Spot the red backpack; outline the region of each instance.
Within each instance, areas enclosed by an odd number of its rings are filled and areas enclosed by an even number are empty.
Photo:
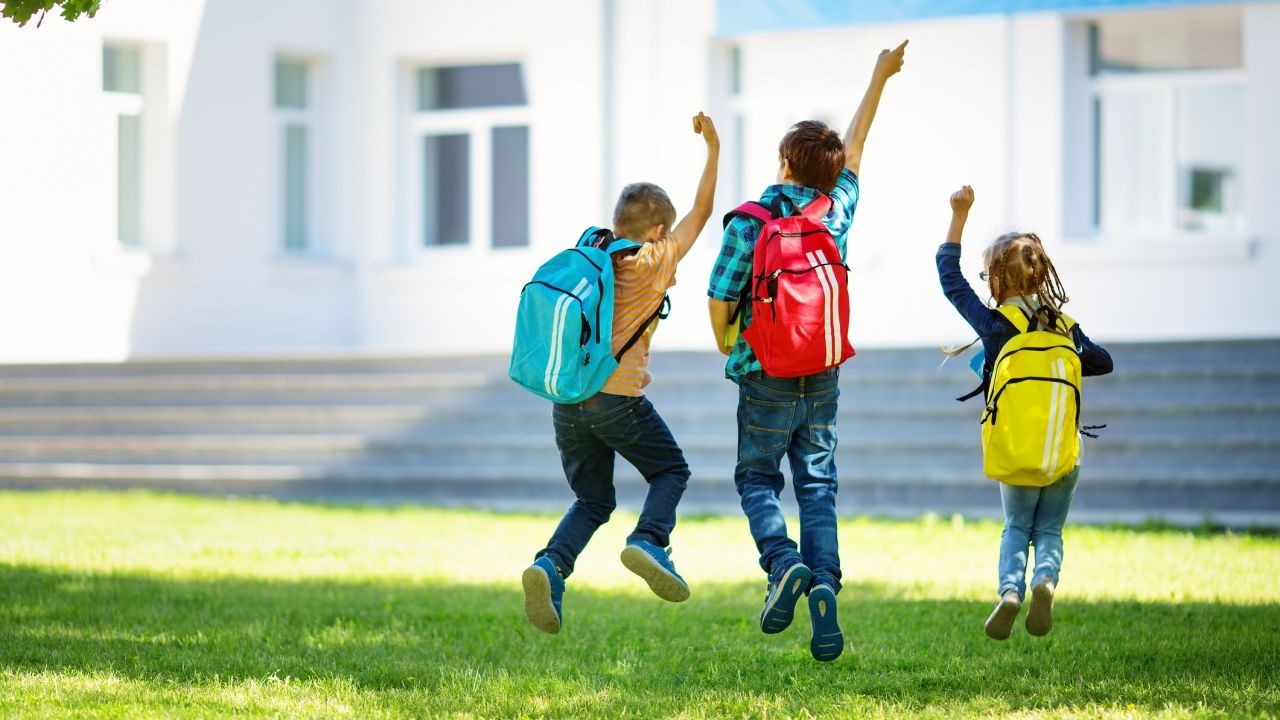
[[[838,366],[855,354],[848,337],[849,320],[848,269],[829,230],[822,220],[831,207],[831,198],[824,193],[803,208],[799,215],[779,217],[780,213],[755,202],[744,203],[724,218],[726,226],[734,215],[744,215],[763,223],[753,250],[753,271],[748,290],[741,295],[734,321],[747,298],[752,304],[752,323],[743,332],[743,336],[757,356],[766,374],[775,377],[800,377]]]

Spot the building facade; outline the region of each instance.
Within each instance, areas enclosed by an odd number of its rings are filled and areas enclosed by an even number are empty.
[[[591,224],[607,224],[616,192],[629,181],[657,181],[683,212],[692,199],[704,152],[688,117],[704,109],[716,119],[723,143],[717,217],[773,181],[779,139],[793,121],[816,116],[842,129],[857,105],[878,51],[910,37],[906,68],[888,87],[864,155],[861,202],[850,239],[855,347],[929,345],[963,340],[967,330],[941,298],[931,258],[946,229],[949,193],[963,183],[976,187],[966,262],[975,275],[982,242],[1009,229],[1035,230],[1044,238],[1073,299],[1069,309],[1098,340],[1280,337],[1269,281],[1280,274],[1280,117],[1280,4],[1122,0],[914,2],[867,10],[864,3],[704,0],[567,0],[549,5],[497,0],[480,12],[456,3],[397,0],[111,0],[95,18],[0,30],[0,211],[0,362],[107,360],[153,356],[496,353],[508,349],[517,294],[537,265]],[[715,219],[681,267],[670,316],[654,348],[710,349],[704,286],[720,239]]]

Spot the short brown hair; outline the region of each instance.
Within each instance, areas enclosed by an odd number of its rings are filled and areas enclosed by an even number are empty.
[[[613,231],[619,237],[637,237],[656,225],[665,224],[669,232],[675,220],[675,209],[666,192],[655,184],[644,182],[628,184],[622,191],[615,207],[613,218]]]
[[[839,135],[825,123],[815,120],[808,120],[794,124],[781,141],[779,147],[780,160],[787,160],[792,178],[798,183],[828,192],[833,190],[845,164],[845,150],[843,142]]]

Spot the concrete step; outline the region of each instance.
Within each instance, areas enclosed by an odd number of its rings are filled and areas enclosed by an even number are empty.
[[[490,507],[518,498],[534,506],[545,496],[561,507],[568,493],[552,437],[550,405],[507,380],[505,357],[465,358],[321,358],[155,361],[97,365],[0,367],[0,482],[9,487],[142,487],[309,498],[480,503]],[[1108,424],[1101,439],[1086,444],[1086,468],[1077,505],[1092,511],[1152,514],[1223,512],[1280,516],[1280,341],[1115,346],[1116,375],[1086,379],[1084,422]],[[843,510],[891,513],[900,508],[996,508],[995,484],[982,479],[978,443],[980,402],[955,403],[977,380],[962,360],[940,364],[941,355],[928,349],[862,352],[842,369],[838,460]],[[737,387],[722,378],[723,358],[712,353],[657,353],[653,360],[654,383],[647,392],[684,448],[694,474],[685,507],[713,506],[737,512],[732,483]],[[644,483],[628,464],[618,461],[619,498],[642,498]]]
[[[128,460],[162,462],[300,462],[325,463],[369,459],[409,462],[427,462],[446,457],[478,461],[548,452],[555,447],[549,427],[542,432],[498,431],[478,434],[457,428],[439,433],[371,436],[360,433],[179,435],[37,435],[0,437],[0,461],[33,461],[112,462]],[[1201,458],[1232,467],[1248,462],[1268,463],[1280,450],[1280,437],[1265,434],[1175,438],[1157,434],[1107,434],[1105,439],[1085,441],[1091,465],[1156,454],[1179,460]],[[851,433],[845,428],[838,446],[838,457],[856,457],[862,462],[906,456],[928,463],[943,462],[952,457],[977,457],[976,432],[960,432],[952,426],[927,435],[917,432],[908,435],[882,432]],[[735,428],[725,425],[720,432],[679,432],[676,437],[687,455],[731,459],[736,456],[737,439]]]

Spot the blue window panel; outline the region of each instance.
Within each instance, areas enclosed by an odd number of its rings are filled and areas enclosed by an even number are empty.
[[[493,127],[492,152],[493,201],[492,206],[492,247],[525,247],[529,245],[530,184],[529,152],[529,128],[525,126]]]
[[[299,125],[289,125],[284,128],[284,246],[287,251],[300,252],[307,250],[308,218],[307,187],[307,148],[308,140],[306,127]]]
[[[118,116],[117,197],[117,237],[122,246],[137,247],[141,245],[141,129],[140,116],[122,114]]]
[[[722,36],[732,36],[750,32],[815,28],[844,25],[858,25],[972,15],[1129,8],[1133,9],[1204,6],[1238,4],[1232,0],[903,0],[899,2],[868,2],[864,0],[718,0],[718,33]]]
[[[470,167],[469,134],[427,136],[423,138],[423,216],[424,246],[467,245],[470,240]]]

